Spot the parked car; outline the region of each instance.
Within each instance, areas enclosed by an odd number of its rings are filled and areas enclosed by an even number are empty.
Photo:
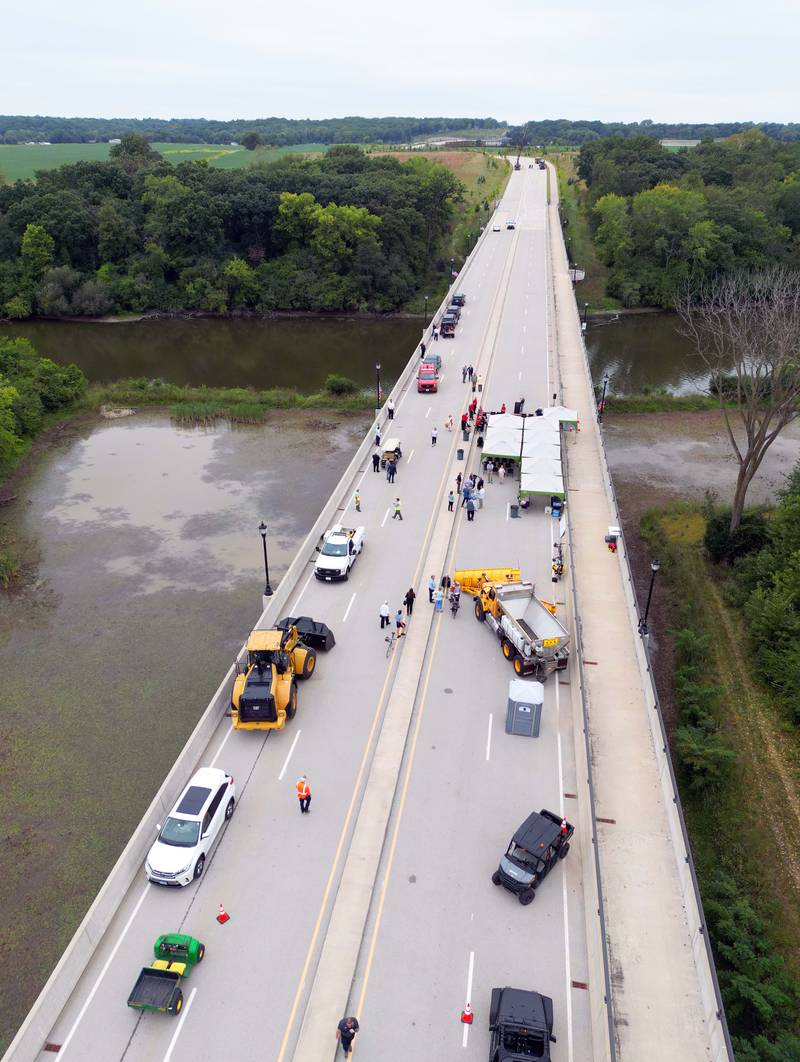
[[[451,304],[461,307],[465,306],[466,298],[466,294],[459,292],[453,295],[451,299]]]
[[[515,221],[511,219],[509,219],[506,223],[506,228],[507,230],[511,230],[515,229]]]
[[[556,1037],[552,1035],[553,1021],[553,999],[537,992],[508,987],[492,989],[489,1016],[489,1028],[491,1035],[489,1062],[522,1062],[529,1059],[537,1059],[541,1062],[551,1062],[550,1042],[556,1042]]]
[[[434,393],[438,392],[439,377],[436,367],[432,364],[424,361],[419,368],[417,376],[417,389],[419,393]]]
[[[493,233],[494,232],[499,232],[501,231],[501,227],[499,223],[495,223],[492,228]]]
[[[220,769],[207,767],[198,770],[182,792],[163,824],[158,826],[158,838],[151,848],[145,863],[145,872],[150,882],[172,886],[184,886],[201,877],[206,862],[220,836],[223,825],[231,818],[235,805],[235,787],[233,777]]]
[[[440,327],[440,333],[442,337],[454,337],[456,328],[458,322],[454,315],[450,314],[445,314],[441,320]]]

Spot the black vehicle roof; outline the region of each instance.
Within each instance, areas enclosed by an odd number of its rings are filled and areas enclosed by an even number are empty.
[[[513,842],[532,854],[536,854],[545,850],[558,839],[561,827],[540,813],[532,812],[513,835]]]
[[[507,987],[503,989],[498,1017],[504,1024],[515,1024],[537,1029],[547,1030],[547,1020],[544,1003],[544,997],[536,992]]]
[[[198,815],[202,809],[212,790],[207,787],[194,785],[189,787],[179,805],[175,810],[176,814],[193,815]]]

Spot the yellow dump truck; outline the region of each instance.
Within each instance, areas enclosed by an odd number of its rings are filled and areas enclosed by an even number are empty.
[[[474,612],[478,621],[486,623],[497,636],[504,656],[511,662],[517,675],[532,675],[541,681],[555,670],[567,668],[569,655],[569,633],[555,615],[555,605],[536,598],[534,583],[522,579],[520,570],[511,568],[456,570],[455,576],[464,591],[475,597]]]
[[[310,678],[316,667],[316,647],[329,650],[335,643],[332,632],[324,625],[302,616],[298,621],[291,618],[280,621],[276,628],[252,631],[246,646],[246,660],[237,664],[231,699],[232,726],[237,729],[258,730],[281,729],[294,717],[297,705],[297,680]]]

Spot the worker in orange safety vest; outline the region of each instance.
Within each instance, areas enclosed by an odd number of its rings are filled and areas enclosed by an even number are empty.
[[[301,813],[307,813],[310,809],[311,792],[305,774],[296,782],[296,789]]]

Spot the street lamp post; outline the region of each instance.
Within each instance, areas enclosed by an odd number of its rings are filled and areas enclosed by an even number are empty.
[[[653,592],[655,577],[660,568],[660,562],[657,560],[652,560],[650,565],[651,571],[651,577],[644,616],[639,620],[638,629],[639,634],[643,637],[648,635],[648,631],[647,620]]]
[[[267,547],[266,542],[267,530],[267,526],[262,519],[258,529],[262,538],[265,572],[265,587],[263,593],[265,597],[270,597],[273,593],[270,583],[269,575]]]
[[[454,263],[455,261],[454,257],[451,257],[450,266],[451,264],[451,284],[454,277],[455,271],[454,267]]]
[[[381,409],[381,398],[380,377],[381,363],[377,361],[375,366],[376,370],[376,413]]]
[[[585,302],[584,305],[583,319],[582,326],[582,330],[585,332],[587,328],[588,302]]]
[[[601,399],[598,408],[598,421],[602,423],[604,410],[604,404],[607,386],[609,379],[607,373],[603,378],[603,386]]]
[[[427,327],[428,319],[428,306],[429,296],[426,295],[424,298],[424,329],[428,328]]]

